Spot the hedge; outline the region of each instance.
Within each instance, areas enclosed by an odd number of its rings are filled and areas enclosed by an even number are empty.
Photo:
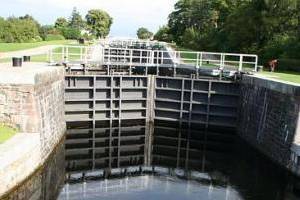
[[[46,35],[45,41],[46,39],[46,41],[61,40],[65,40],[64,36],[57,34],[50,34]]]
[[[300,60],[296,59],[279,59],[278,70],[281,71],[291,71],[300,72]]]

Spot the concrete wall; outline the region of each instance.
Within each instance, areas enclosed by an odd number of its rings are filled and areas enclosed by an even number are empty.
[[[241,83],[241,96],[239,118],[239,135],[247,141],[273,160],[282,165],[300,174],[297,166],[300,164],[300,153],[299,149],[300,141],[300,125],[299,121],[300,107],[300,86],[291,84],[272,81],[257,77],[243,76]]]
[[[65,172],[65,157],[64,140],[62,140],[58,146],[52,150],[52,154],[44,161],[43,166],[36,169],[32,172],[32,166],[34,166],[40,162],[40,158],[36,152],[40,151],[36,148],[40,146],[29,145],[33,144],[32,140],[36,140],[27,134],[19,134],[23,137],[27,137],[26,141],[27,145],[23,146],[25,143],[15,140],[18,142],[19,148],[23,148],[23,151],[28,151],[27,157],[24,156],[24,153],[19,153],[20,161],[23,159],[22,166],[19,163],[19,172],[18,176],[22,177],[26,174],[27,170],[31,171],[30,176],[25,178],[22,182],[17,183],[11,180],[10,181],[11,185],[16,186],[10,192],[0,198],[4,200],[10,200],[12,199],[17,200],[21,199],[28,200],[41,200],[43,199],[48,200],[52,200],[56,199],[64,182]],[[12,178],[8,176],[9,169],[8,168],[5,177]]]
[[[64,117],[64,69],[59,67],[49,67],[44,64],[37,64],[29,63],[20,68],[14,68],[7,64],[0,65],[0,123],[6,123],[18,127],[20,132],[28,134],[27,137],[31,137],[30,134],[32,134],[32,139],[37,133],[38,137],[38,144],[27,145],[23,146],[25,150],[18,153],[6,153],[14,151],[8,146],[5,152],[0,152],[0,161],[7,164],[0,167],[0,173],[4,177],[0,177],[1,182],[0,187],[0,196],[7,191],[19,184],[32,174],[38,167],[42,166],[54,149],[62,139],[65,133],[66,127]],[[24,162],[18,162],[18,158],[22,158],[22,153],[26,157],[26,153],[30,152],[30,148],[32,148],[31,155],[39,158],[37,161],[25,166]],[[6,176],[13,177],[15,185],[10,185],[9,179],[6,183],[2,182]],[[21,172],[21,175],[17,173],[18,169],[26,169]],[[20,139],[18,143],[22,144],[24,142]],[[12,187],[5,187],[9,185]]]

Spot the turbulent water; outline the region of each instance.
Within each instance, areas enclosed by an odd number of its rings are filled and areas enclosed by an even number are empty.
[[[146,140],[136,138],[140,134],[136,131],[126,131],[118,134],[128,137],[123,139],[116,137],[104,138],[105,133],[94,134],[94,143],[80,137],[68,136],[66,143],[66,170],[68,174],[66,182],[58,198],[60,200],[75,200],[83,199],[96,200],[100,199],[107,200],[113,199],[132,200],[138,199],[149,200],[155,199],[190,200],[194,199],[209,200],[291,200],[300,199],[300,181],[273,163],[233,135],[207,133],[203,134],[197,131],[193,132],[176,131],[168,129],[158,128],[154,132],[153,142],[150,148],[150,163],[145,165],[146,154],[145,153]],[[139,129],[142,136],[144,129]]]

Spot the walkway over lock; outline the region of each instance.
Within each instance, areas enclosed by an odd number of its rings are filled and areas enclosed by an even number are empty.
[[[221,73],[229,77],[233,76],[236,72],[242,72],[257,71],[258,58],[257,55],[245,54],[224,53],[208,52],[176,51],[164,43],[129,41],[112,41],[104,40],[96,45],[90,46],[63,46],[60,51],[54,50],[50,50],[48,56],[50,63],[66,63],[81,64],[87,66],[104,66],[108,68],[120,67],[127,68],[130,75],[136,67],[146,75],[148,74],[149,69],[156,71],[155,74],[159,74],[160,68],[166,68],[170,71],[173,71],[173,75],[176,76],[178,69],[188,70],[195,74],[200,74],[204,75],[217,76]]]

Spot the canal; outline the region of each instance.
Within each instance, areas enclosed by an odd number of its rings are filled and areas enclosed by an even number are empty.
[[[88,124],[81,123],[73,127],[69,127],[65,143],[65,161],[66,179],[58,198],[60,200],[91,199],[91,200],[102,199],[180,199],[225,200],[289,200],[300,199],[300,184],[299,180],[277,165],[270,161],[263,155],[229,132],[204,131],[196,130],[178,129],[174,123],[169,126],[158,124],[154,126],[154,133],[151,142],[146,138],[146,127],[129,125],[119,128],[110,127],[90,129]]]

